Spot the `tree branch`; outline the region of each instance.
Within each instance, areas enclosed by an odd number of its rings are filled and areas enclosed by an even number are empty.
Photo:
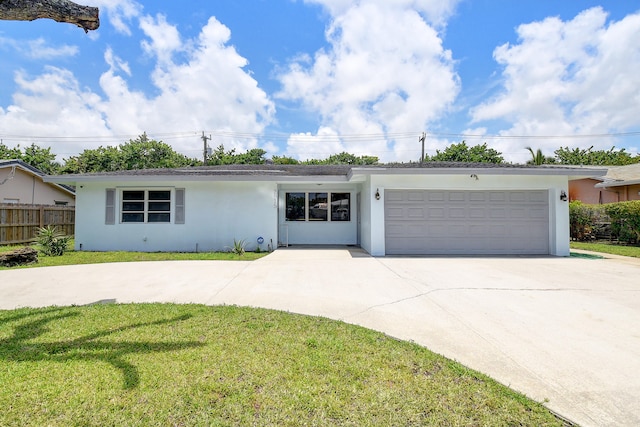
[[[30,21],[37,19],[44,18],[52,19],[58,22],[70,23],[82,28],[87,32],[90,30],[96,30],[99,26],[99,11],[97,7],[82,6],[68,0],[0,0],[0,20],[7,20]]]

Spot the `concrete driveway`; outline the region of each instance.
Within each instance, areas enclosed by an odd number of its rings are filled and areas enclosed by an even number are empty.
[[[190,261],[107,264],[0,271],[0,309],[109,302],[164,302],[249,305],[329,317],[379,330],[396,337],[413,341],[486,374],[539,401],[545,401],[549,408],[570,420],[584,426],[640,426],[640,261],[625,258],[597,259],[543,257],[485,258],[396,257],[374,258],[357,249],[281,249],[256,262],[224,262]]]

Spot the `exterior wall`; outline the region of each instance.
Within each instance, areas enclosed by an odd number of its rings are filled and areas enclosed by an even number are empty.
[[[332,184],[287,184],[280,186],[279,197],[279,213],[278,217],[279,233],[278,244],[283,245],[304,244],[302,245],[317,244],[358,245],[358,212],[357,199],[358,189],[356,185]],[[350,193],[350,221],[339,222],[325,221],[286,221],[286,196],[287,192],[339,192]]]
[[[143,251],[149,252],[158,251],[226,251],[233,245],[234,239],[247,241],[247,250],[256,250],[258,236],[264,239],[261,249],[266,250],[268,244],[277,243],[277,187],[275,183],[239,182],[168,182],[138,183],[134,186],[124,186],[117,183],[85,183],[77,187],[77,206],[75,246],[77,250],[105,251],[114,250]],[[124,189],[172,189],[172,223],[120,223],[120,191]],[[106,188],[116,188],[116,220],[114,225],[105,225]],[[175,212],[175,188],[185,188],[185,224],[174,224]]]
[[[371,197],[371,206],[369,222],[365,225],[363,221],[363,234],[369,234],[362,239],[364,249],[374,256],[385,256],[384,193],[386,189],[469,190],[549,190],[549,216],[550,220],[549,239],[550,254],[564,256],[569,256],[569,215],[568,202],[560,200],[560,193],[568,191],[568,178],[563,176],[478,175],[478,180],[466,175],[371,175],[368,179],[363,192]],[[380,195],[380,200],[376,200],[374,195],[377,190]]]
[[[640,200],[640,183],[635,185],[630,185],[614,187],[610,187],[602,189],[598,189],[605,193],[610,194],[612,198],[617,199],[614,201],[627,201]]]
[[[594,186],[602,181],[587,178],[569,182],[569,194],[570,200],[578,200],[588,204],[602,204],[636,200],[640,200],[640,184],[610,187],[604,188],[597,188]]]
[[[59,189],[53,185],[43,182],[41,178],[25,171],[17,167],[13,178],[6,181],[0,188],[0,204],[6,200],[19,201],[16,203],[25,204],[48,205],[55,205],[55,201],[66,202],[70,206],[75,205],[75,200],[72,195]],[[11,173],[11,167],[0,169],[0,183]]]
[[[361,185],[360,222],[360,246],[369,253],[375,256],[381,255],[373,253],[372,230],[372,204],[374,199],[375,189],[371,190],[371,182],[369,180]]]
[[[614,203],[614,202],[623,201],[615,188],[609,190],[595,187],[595,185],[601,182],[601,181],[589,178],[569,181],[569,197],[571,201],[578,200],[586,204]],[[621,188],[617,190],[623,190]]]

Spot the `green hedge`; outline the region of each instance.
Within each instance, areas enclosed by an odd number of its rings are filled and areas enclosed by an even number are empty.
[[[602,205],[593,205],[585,204],[579,201],[573,201],[569,203],[570,221],[570,233],[571,239],[581,241],[594,239],[599,235],[604,234],[603,228],[609,227],[611,239],[615,239],[621,242],[635,244],[640,242],[640,201],[634,201],[614,203]]]
[[[571,239],[581,241],[595,239],[595,233],[599,224],[609,221],[604,216],[604,210],[603,205],[591,205],[585,204],[580,201],[573,201],[569,203],[570,223],[570,235]]]
[[[631,201],[615,203],[604,205],[606,214],[611,218],[611,229],[612,235],[616,237],[620,241],[633,244],[640,242],[640,200]]]

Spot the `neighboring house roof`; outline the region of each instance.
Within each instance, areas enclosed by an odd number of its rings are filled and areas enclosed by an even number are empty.
[[[189,167],[170,169],[148,169],[51,176],[46,177],[45,181],[72,183],[82,182],[133,181],[165,180],[169,179],[186,181],[201,180],[218,180],[222,181],[243,180],[312,180],[351,181],[355,175],[404,174],[457,174],[461,173],[503,175],[565,175],[573,179],[605,175],[606,169],[599,168],[580,168],[559,166],[551,167],[543,167],[532,165],[444,162],[426,162],[422,163],[410,163],[383,165],[278,165],[273,164],[253,165],[232,165]]]
[[[606,175],[599,178],[602,182],[595,185],[598,188],[602,188],[622,186],[640,184],[640,163],[630,164],[632,165],[618,166],[610,166]]]
[[[74,197],[75,197],[75,190],[71,187],[67,185],[54,183],[57,181],[51,181],[43,179],[47,176],[43,171],[20,160],[14,159],[10,159],[8,160],[0,160],[0,170],[5,169],[11,169],[18,168],[24,171],[29,174],[36,176],[42,179],[43,181],[52,185]],[[4,182],[0,181],[0,185]]]

